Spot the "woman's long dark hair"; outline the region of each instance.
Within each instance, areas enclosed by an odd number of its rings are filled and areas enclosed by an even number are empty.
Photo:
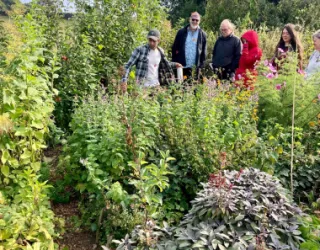
[[[275,53],[277,56],[278,50],[279,48],[284,49],[285,47],[285,43],[282,37],[283,30],[286,29],[288,32],[291,38],[290,44],[291,44],[293,51],[298,53],[298,58],[300,62],[300,64],[302,64],[303,56],[303,48],[299,38],[295,30],[295,26],[293,24],[289,23],[285,25],[282,30],[280,39],[277,45]]]

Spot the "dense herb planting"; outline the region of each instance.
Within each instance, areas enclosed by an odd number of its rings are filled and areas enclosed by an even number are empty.
[[[192,202],[192,208],[175,230],[166,228],[159,230],[155,225],[144,230],[134,230],[132,239],[127,238],[119,245],[118,249],[125,249],[129,246],[135,249],[230,249],[297,249],[303,240],[300,236],[299,225],[300,209],[294,205],[287,195],[287,191],[271,176],[256,169],[250,169],[235,171],[226,171],[210,175],[209,183],[203,184],[203,188]]]

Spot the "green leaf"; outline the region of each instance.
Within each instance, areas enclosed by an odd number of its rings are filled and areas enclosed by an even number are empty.
[[[31,127],[38,129],[43,129],[44,127],[44,126],[43,122],[39,121],[34,121],[31,123]]]
[[[19,127],[16,129],[15,136],[27,136],[28,131],[26,127]]]
[[[37,242],[33,244],[33,250],[40,250],[41,243],[39,242]]]
[[[204,246],[204,242],[203,241],[199,241],[197,242],[192,245],[192,249],[199,248],[205,247]]]
[[[13,92],[7,89],[4,89],[3,92],[3,99],[2,99],[4,104],[15,104],[15,102]]]
[[[100,51],[105,47],[103,45],[99,44],[98,47],[98,48]]]
[[[25,149],[24,153],[19,157],[23,160],[25,160],[31,158],[32,154],[31,151],[30,151],[26,149]]]
[[[217,249],[218,245],[218,244],[222,243],[218,240],[217,239],[213,239],[211,242],[213,248],[216,249]]]
[[[4,176],[8,177],[9,175],[9,167],[7,165],[3,165],[2,167],[1,165],[1,171]]]
[[[35,163],[31,163],[31,166],[35,172],[39,171],[41,167],[41,162],[33,162]]]
[[[235,218],[235,222],[236,222],[240,221],[244,219],[245,215],[241,214],[240,214]]]
[[[8,151],[7,150],[3,150],[5,151],[2,151],[2,155],[1,160],[2,164],[4,164],[10,159],[10,155]]]
[[[222,244],[218,244],[219,249],[222,250],[227,250]]]
[[[179,243],[179,247],[182,248],[187,247],[191,245],[191,243],[187,241],[182,241],[184,242]]]
[[[32,87],[29,87],[27,90],[27,95],[32,97],[33,96],[38,96],[39,95],[39,91],[36,89]]]

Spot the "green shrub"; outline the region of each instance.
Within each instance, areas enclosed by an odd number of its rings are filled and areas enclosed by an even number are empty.
[[[258,78],[257,85],[257,90],[259,93],[259,116],[261,121],[271,120],[282,125],[283,127],[291,126],[292,122],[293,102],[293,98],[295,103],[295,126],[302,127],[308,126],[309,122],[314,120],[320,111],[320,100],[318,100],[318,95],[320,92],[320,85],[304,80],[302,75],[298,73],[297,64],[298,66],[297,55],[294,53],[287,56],[287,58],[276,62],[282,66],[278,71],[269,62],[264,62],[265,66],[262,63],[260,68],[261,74]]]
[[[48,42],[45,35],[44,23],[39,23],[36,16],[41,16],[41,12],[35,8],[23,17],[18,17],[16,22],[24,45],[11,61],[7,62],[5,58],[1,58],[0,111],[0,192],[6,199],[0,206],[1,219],[0,232],[0,249],[11,249],[28,249],[32,248],[43,249],[54,249],[53,243],[54,231],[54,217],[49,204],[46,190],[48,186],[44,183],[39,182],[39,171],[41,167],[42,152],[45,147],[45,138],[48,133],[53,109],[53,95],[57,93],[53,86],[53,79],[57,77],[56,73],[58,65],[56,53],[49,51],[42,46]]]
[[[191,209],[174,232],[166,227],[161,229],[153,225],[141,230],[134,231],[132,240],[128,237],[120,243],[118,249],[126,249],[130,243],[132,249],[217,249],[221,250],[230,249],[286,249],[291,250],[298,249],[300,244],[303,240],[299,230],[301,210],[293,204],[286,191],[277,180],[271,176],[256,169],[250,169],[236,171],[224,171],[210,177],[209,182],[203,185],[203,189],[192,202]]]
[[[19,190],[14,197],[13,201],[9,199],[5,199],[5,193],[0,191],[0,249],[31,249],[54,250],[54,244],[53,237],[57,236],[55,225],[52,223],[55,221],[53,212],[50,209],[50,205],[47,194],[49,186],[38,181],[38,176],[32,174],[32,170],[25,170],[24,173],[18,176]],[[62,221],[56,221],[61,225],[63,225]]]
[[[119,67],[124,65],[135,48],[147,42],[146,36],[149,29],[156,28],[163,30],[164,43],[170,33],[170,26],[166,21],[166,15],[164,9],[160,5],[158,1],[148,0],[142,2],[125,0],[126,1],[114,0],[98,0],[93,4],[97,7],[90,6],[86,0],[77,0],[75,3],[77,11],[70,21],[68,21],[64,38],[59,45],[59,53],[61,57],[62,65],[58,78],[55,80],[54,85],[59,91],[54,114],[59,127],[69,132],[69,125],[74,108],[74,99],[81,101],[87,95],[92,93],[101,84],[108,88],[109,92],[114,92],[115,85],[119,82],[122,76],[118,71]]]
[[[181,90],[177,85],[166,90],[156,91],[133,89],[129,96],[106,95],[102,92],[97,96],[90,96],[76,108],[71,125],[72,135],[68,138],[68,142],[64,148],[64,155],[60,163],[62,172],[66,170],[64,175],[66,184],[74,187],[82,193],[99,200],[103,195],[98,183],[102,183],[110,187],[112,183],[119,182],[124,190],[130,195],[134,192],[129,184],[129,177],[133,171],[128,163],[137,160],[140,153],[144,154],[144,161],[158,165],[162,157],[160,151],[170,151],[170,156],[176,159],[169,164],[169,171],[175,174],[168,176],[170,185],[162,194],[163,204],[156,217],[160,219],[165,219],[172,223],[177,223],[189,207],[189,201],[193,198],[200,187],[199,183],[205,180],[210,172],[215,171],[220,164],[220,152],[226,152],[226,167],[237,168],[242,164],[246,166],[257,164],[255,156],[259,154],[255,116],[254,112],[256,101],[249,91],[239,91],[230,87],[221,85],[217,89],[208,86],[198,87],[196,96],[193,88],[186,91]],[[97,211],[88,211],[86,221],[92,223],[98,215]],[[79,162],[82,159],[88,162],[89,169]],[[104,205],[99,201],[101,210]],[[93,183],[91,176],[96,177]],[[234,162],[234,167],[228,163]]]
[[[315,195],[319,194],[319,185],[320,169],[319,146],[318,142],[319,135],[318,126],[312,127],[303,129],[296,127],[295,130],[294,161],[293,180],[294,196],[298,202],[299,201],[308,202],[307,197],[311,191]],[[291,132],[289,128],[282,130],[281,135],[278,139],[278,142],[281,146],[282,152],[278,156],[276,164],[275,163],[274,173],[280,180],[284,187],[290,189],[290,170],[291,148]]]
[[[303,219],[302,224],[300,227],[300,231],[302,232],[302,237],[307,241],[300,245],[300,249],[303,250],[316,250],[320,248],[320,219],[313,215],[310,216],[307,216]]]

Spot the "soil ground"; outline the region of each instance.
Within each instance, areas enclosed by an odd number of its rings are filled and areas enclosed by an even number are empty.
[[[80,227],[77,227],[72,219],[81,216],[78,207],[79,200],[72,200],[68,203],[62,203],[56,204],[52,203],[52,208],[54,212],[56,217],[64,219],[65,223],[64,232],[59,239],[56,240],[56,242],[59,246],[59,250],[92,250],[97,249],[95,239],[95,234],[87,230]],[[49,182],[52,186],[55,181],[61,177],[55,175],[58,163],[58,159],[62,149],[59,145],[58,147],[47,149],[44,153],[45,158],[49,162],[50,166],[50,178]]]

